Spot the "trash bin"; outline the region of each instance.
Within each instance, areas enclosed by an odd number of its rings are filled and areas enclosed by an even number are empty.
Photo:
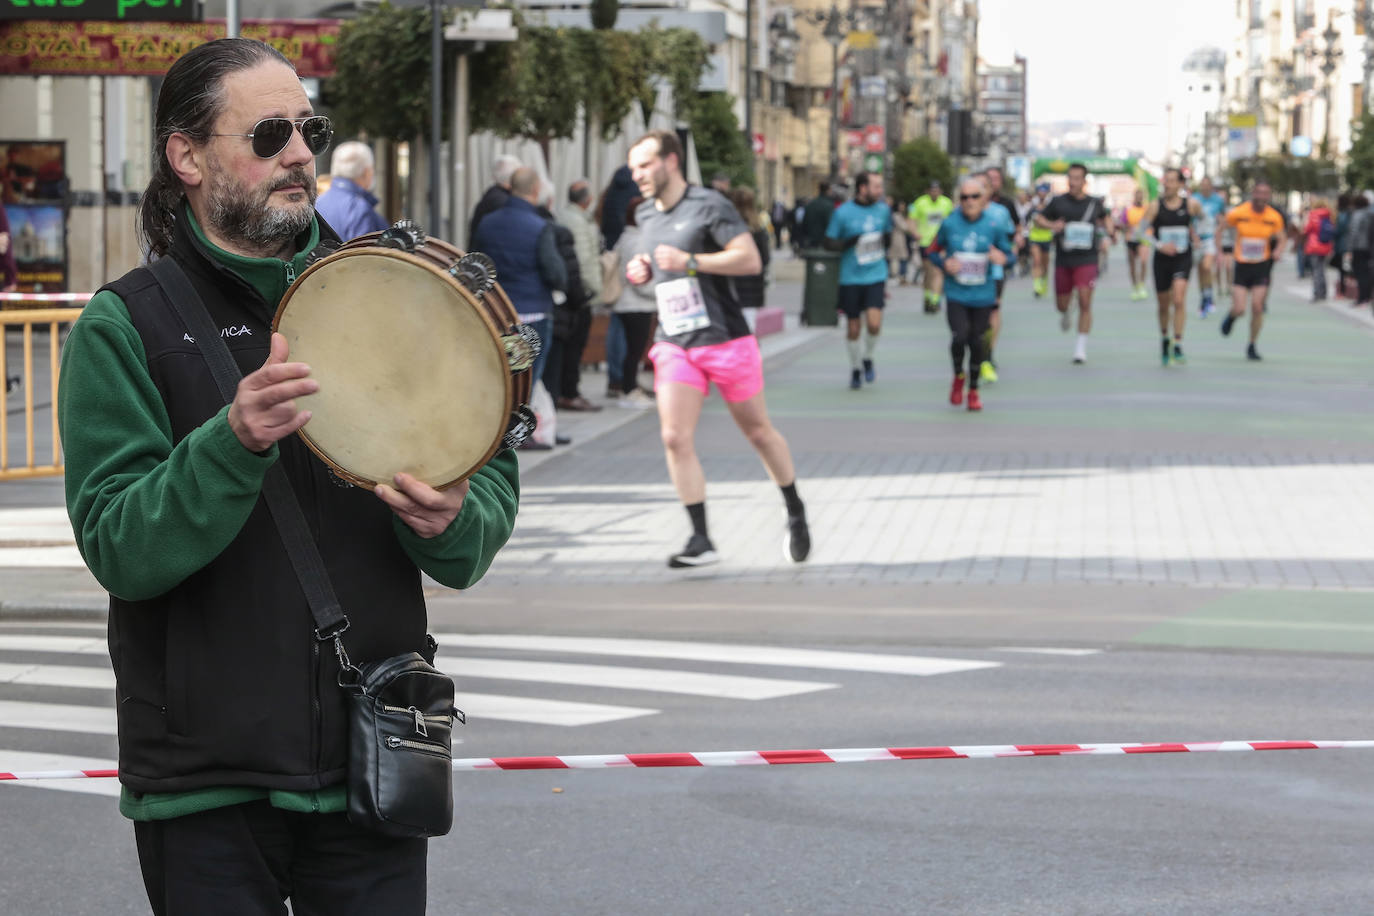
[[[805,265],[805,276],[803,298],[802,323],[809,326],[835,326],[838,322],[838,296],[840,261],[843,253],[824,249],[808,249],[801,252]]]

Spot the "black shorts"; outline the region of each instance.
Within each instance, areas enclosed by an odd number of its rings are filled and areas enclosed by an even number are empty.
[[[1031,240],[1029,244],[1047,253],[1051,250],[1053,244],[1053,240]]]
[[[1141,243],[1138,241],[1132,241],[1128,240],[1126,243],[1127,249],[1130,255],[1134,256],[1138,253]]]
[[[867,309],[883,309],[885,304],[885,282],[881,281],[876,283],[864,285],[839,285],[839,308],[849,319],[859,319]]]
[[[1006,281],[1005,274],[1003,277],[999,278],[995,281],[996,295],[996,301],[992,308],[999,308],[1001,303]]]
[[[1192,266],[1192,253],[1168,256],[1155,253],[1153,260],[1153,267],[1156,289],[1157,293],[1169,292],[1175,279],[1188,279],[1190,275]]]
[[[1272,259],[1256,263],[1236,262],[1231,285],[1243,288],[1266,287],[1270,285],[1270,276],[1272,268]]]

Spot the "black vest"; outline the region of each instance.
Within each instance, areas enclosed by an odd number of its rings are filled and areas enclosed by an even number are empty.
[[[110,596],[109,645],[116,678],[121,782],[138,792],[177,792],[216,786],[250,786],[309,791],[342,782],[345,773],[346,729],[343,694],[336,682],[338,666],[331,650],[315,640],[313,620],[267,506],[260,498],[245,524],[213,561],[158,598],[133,602]],[[280,457],[352,626],[343,639],[355,662],[426,649],[426,615],[419,571],[397,541],[391,511],[370,491],[341,485],[295,435],[278,442]],[[210,371],[190,335],[145,268],[138,268],[106,287],[123,299],[145,350],[148,373],[164,400],[175,444],[224,406]],[[195,287],[243,373],[254,371],[266,361],[275,306],[216,261],[180,220],[171,252]],[[217,510],[192,488],[178,497],[208,516]],[[200,455],[198,475],[218,474],[213,455]],[[322,239],[334,237],[321,220]],[[175,451],[169,461],[189,460]]]

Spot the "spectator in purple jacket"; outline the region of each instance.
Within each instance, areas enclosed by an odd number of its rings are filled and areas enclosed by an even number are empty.
[[[329,189],[318,197],[315,209],[344,241],[389,227],[387,221],[375,210],[378,200],[371,192],[375,179],[374,155],[367,145],[356,141],[349,141],[339,145],[334,152],[331,162],[332,180]]]

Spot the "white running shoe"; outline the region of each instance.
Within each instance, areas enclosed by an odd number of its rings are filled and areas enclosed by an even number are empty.
[[[644,409],[653,408],[656,403],[655,399],[646,394],[642,389],[637,388],[626,395],[622,395],[617,401],[617,406],[622,408],[639,409]]]

